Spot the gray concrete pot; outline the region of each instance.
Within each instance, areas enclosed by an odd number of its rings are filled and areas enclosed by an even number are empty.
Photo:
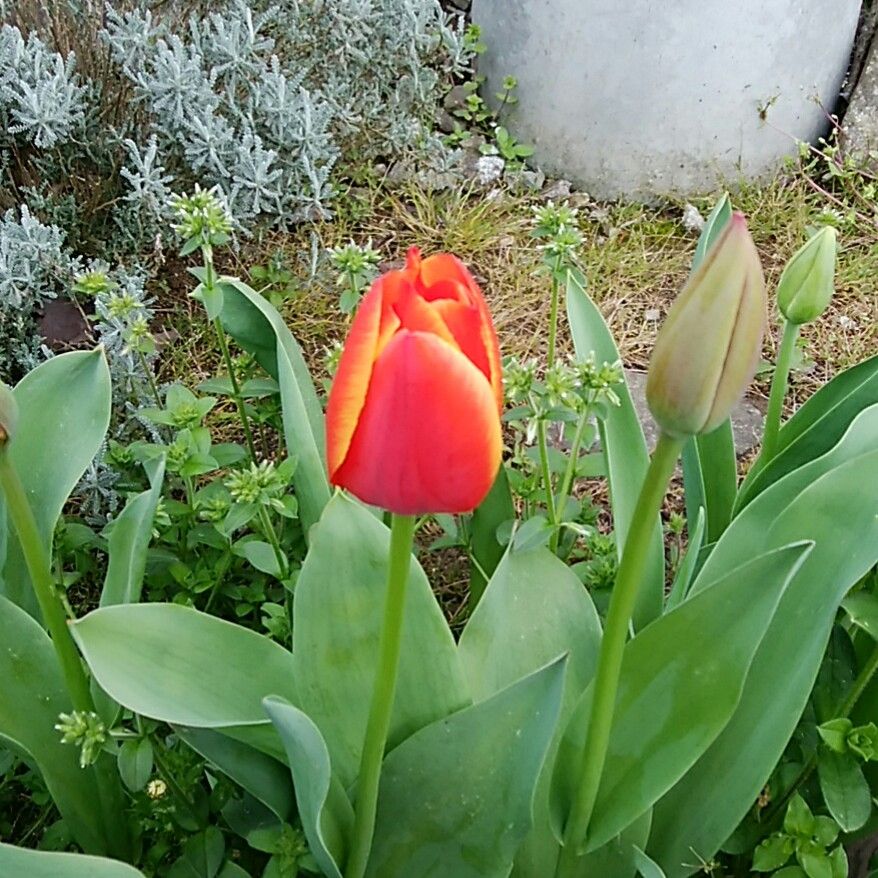
[[[709,190],[722,181],[765,176],[778,168],[783,156],[795,152],[795,139],[813,140],[827,130],[824,108],[832,109],[846,71],[861,4],[860,0],[473,0],[473,19],[482,26],[488,49],[479,66],[487,78],[486,95],[493,95],[505,74],[519,78],[518,101],[507,122],[519,140],[536,146],[535,160],[547,173],[568,178],[598,197],[649,198],[656,195]]]

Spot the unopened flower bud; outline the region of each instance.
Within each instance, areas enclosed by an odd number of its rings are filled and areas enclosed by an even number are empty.
[[[14,434],[18,421],[18,406],[12,391],[7,385],[0,383],[0,449],[5,447]]]
[[[735,213],[677,297],[657,338],[650,365],[647,384],[647,401],[657,423],[665,434],[678,437],[710,432],[723,422],[752,379],[758,360],[765,323],[766,302],[764,279],[758,255],[742,214]]]
[[[783,271],[777,290],[778,306],[785,319],[794,324],[800,325],[814,320],[821,315],[826,308],[833,294],[836,256],[836,229],[827,225],[812,237],[794,254]]]

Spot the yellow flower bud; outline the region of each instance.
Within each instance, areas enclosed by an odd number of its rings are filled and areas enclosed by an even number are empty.
[[[7,385],[0,383],[0,449],[6,448],[5,447],[14,434],[18,421],[18,406],[14,396],[11,390]]]
[[[777,300],[781,313],[789,322],[799,325],[815,320],[827,307],[833,293],[836,256],[836,229],[827,226],[813,236],[794,254],[783,271],[777,290]]]
[[[656,340],[647,380],[647,401],[654,417],[664,434],[679,437],[709,432],[723,423],[753,377],[760,352],[766,317],[766,299],[763,271],[743,214],[735,212],[673,304]]]

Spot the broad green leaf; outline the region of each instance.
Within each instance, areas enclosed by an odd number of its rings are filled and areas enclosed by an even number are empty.
[[[293,657],[286,649],[255,632],[184,606],[158,603],[107,607],[93,611],[71,626],[74,637],[100,686],[116,701],[139,714],[179,725],[208,728],[265,723],[266,717],[260,701],[271,693],[294,698]]]
[[[6,878],[68,878],[144,878],[141,872],[126,864],[118,861],[83,855],[30,850],[0,843],[0,874]]]
[[[544,547],[525,551],[514,551],[506,555],[495,572],[481,601],[470,618],[460,640],[459,650],[475,701],[482,701],[561,655],[569,654],[561,715],[563,720],[593,676],[600,642],[600,622],[588,592],[567,566]],[[557,733],[537,789],[533,827],[516,856],[516,876],[541,876],[551,868],[547,864],[558,852],[558,846],[549,824],[549,792],[551,781],[551,768],[558,737]]]
[[[118,757],[118,767],[120,775],[127,788],[133,792],[137,792],[143,789],[150,779],[153,769],[154,754],[152,744],[148,738],[142,738],[138,740],[129,740],[124,742],[119,750]]]
[[[787,474],[827,452],[838,442],[861,412],[878,403],[878,355],[839,374],[810,397],[780,430],[778,438],[778,449],[768,466],[758,458],[741,486],[735,510],[736,515],[759,493]]]
[[[164,473],[164,460],[161,459],[153,475],[150,488],[130,500],[113,524],[108,540],[108,566],[100,600],[100,607],[139,602],[148,550],[152,538],[153,522],[161,495]]]
[[[713,208],[705,223],[700,235],[692,263],[692,272],[696,269],[703,260],[707,252],[719,236],[732,215],[732,207],[729,194],[724,193]]]
[[[281,562],[276,555],[272,546],[268,542],[257,540],[247,540],[237,543],[233,550],[236,555],[243,557],[255,568],[276,578],[282,578]],[[286,563],[286,557],[282,554],[283,562]]]
[[[490,698],[421,729],[388,754],[383,764],[374,842],[366,873],[367,878],[505,878],[511,870],[514,854],[531,826],[534,791],[554,731],[562,696],[565,659],[561,658]]]
[[[267,698],[264,706],[284,743],[294,783],[300,818],[311,853],[327,878],[341,878],[340,865],[344,865],[353,821],[353,809],[342,786],[334,773],[326,743],[317,727],[306,714],[281,699]]]
[[[689,590],[699,555],[704,541],[705,519],[704,508],[700,507],[697,512],[694,528],[690,531],[688,544],[685,556],[679,565],[672,586],[665,603],[665,612],[672,610],[685,600]]]
[[[298,704],[317,725],[328,746],[335,774],[347,788],[356,778],[372,693],[385,597],[390,531],[365,508],[340,494],[328,504],[320,521],[313,529],[311,545],[296,585],[293,633]],[[453,638],[420,565],[412,558],[408,583],[399,669],[388,747],[395,746],[418,729],[466,705],[470,700]]]
[[[635,846],[634,849],[634,856],[637,866],[639,875],[643,878],[666,878],[664,871],[646,854],[640,848]]]
[[[496,570],[481,601],[470,618],[460,639],[459,652],[474,700],[478,702],[493,695],[561,655],[569,654],[566,689],[569,697],[575,701],[591,680],[597,660],[601,634],[599,618],[587,590],[565,564],[545,548],[506,554]]]
[[[211,729],[186,728],[177,726],[175,730],[178,736],[193,749],[272,811],[281,822],[290,822],[294,806],[293,794],[288,767],[263,753],[229,737],[225,734]]]
[[[857,592],[846,597],[842,604],[843,609],[847,612],[854,624],[869,634],[873,639],[878,640],[878,595],[868,592]]]
[[[221,832],[217,827],[210,826],[204,830],[188,838],[184,846],[182,855],[173,865],[168,873],[168,878],[216,878],[222,864],[225,853],[225,842]]]
[[[487,585],[486,577],[491,578],[506,549],[497,539],[497,530],[504,522],[515,519],[515,511],[505,466],[501,466],[490,492],[473,514],[470,524],[470,533],[471,570],[469,598],[470,606],[474,607],[480,599]]]
[[[626,383],[615,388],[620,400],[620,406],[610,406],[606,418],[599,421],[601,446],[606,459],[615,538],[620,557],[649,462],[649,457],[643,432]],[[568,275],[567,292],[567,315],[577,357],[584,358],[593,352],[597,361],[616,362],[621,358],[611,334],[599,310],[586,292],[583,279],[573,271]],[[634,618],[636,629],[642,627],[661,615],[664,583],[664,553],[661,523],[657,517],[649,549],[649,560],[640,591]]]
[[[283,416],[284,433],[288,454],[299,460],[292,480],[300,507],[300,515],[307,540],[309,528],[318,520],[330,496],[325,464],[325,443],[323,413],[301,349],[278,312],[265,298],[236,278],[223,277],[220,285],[224,295],[221,321],[226,329],[244,349],[252,353],[264,369],[279,382]]]
[[[786,592],[754,660],[738,707],[725,730],[685,777],[655,806],[653,831],[648,851],[672,878],[686,874],[681,864],[691,861],[692,850],[708,859],[733,831],[757,797],[790,738],[811,692],[840,601],[851,587],[878,561],[878,520],[870,497],[863,494],[863,485],[878,484],[878,451],[874,451],[875,413],[871,409],[856,418],[841,441],[828,454],[797,469],[761,493],[734,520],[715,547],[692,587],[693,594],[708,588],[744,557],[751,557],[798,540],[813,540],[815,547]]]
[[[78,747],[61,744],[61,736],[54,728],[60,713],[69,713],[72,709],[51,641],[43,629],[30,615],[7,599],[0,597],[0,737],[12,740],[38,768],[54,801],[80,846],[89,853],[107,853],[110,849],[104,832],[94,772],[80,769]]]
[[[109,425],[111,402],[110,375],[102,349],[78,351],[60,355],[42,363],[23,378],[13,390],[20,414],[19,422],[8,452],[30,501],[45,548],[50,554],[55,526],[68,497],[99,450]],[[2,578],[1,593],[40,618],[30,579],[17,538],[10,532]]]
[[[853,832],[864,826],[871,815],[872,803],[869,785],[858,762],[854,756],[847,753],[837,753],[822,747],[818,754],[817,768],[821,791],[828,810],[843,832]]]
[[[808,544],[794,544],[752,559],[641,631],[626,645],[607,758],[587,842],[588,851],[600,847],[640,816],[684,775],[722,730],[736,708],[750,664],[783,593],[809,550]],[[579,764],[592,688],[583,696],[559,754],[555,771],[561,797],[558,824],[562,824],[572,801],[575,766]]]
[[[731,420],[727,420],[711,433],[693,437],[685,445],[682,454],[682,465],[685,489],[686,514],[690,522],[696,519],[699,509],[705,509],[707,537],[707,543],[715,542],[730,523],[737,490],[737,464]]]

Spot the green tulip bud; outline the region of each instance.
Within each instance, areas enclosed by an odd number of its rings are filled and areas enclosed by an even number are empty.
[[[14,396],[11,390],[7,385],[0,383],[0,449],[6,448],[5,447],[14,434],[18,421],[18,407]]]
[[[659,427],[667,436],[680,437],[710,432],[723,422],[753,377],[758,361],[765,324],[766,306],[765,287],[761,264],[743,215],[735,212],[673,304],[657,338],[649,369],[646,392],[648,405]]]
[[[794,254],[783,271],[777,290],[778,307],[787,321],[797,325],[807,323],[819,317],[827,307],[833,292],[836,255],[836,229],[827,226],[813,236]]]

